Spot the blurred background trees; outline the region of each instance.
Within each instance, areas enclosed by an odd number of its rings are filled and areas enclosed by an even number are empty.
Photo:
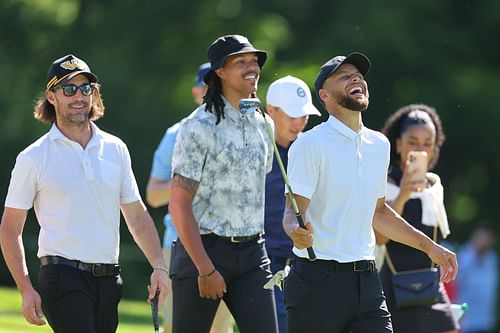
[[[494,38],[500,34],[499,18],[500,2],[492,0],[476,1],[461,0],[379,1],[348,2],[313,0],[271,0],[263,1],[229,0],[177,1],[2,0],[0,6],[0,110],[3,120],[0,124],[0,197],[3,203],[16,154],[50,128],[34,120],[32,114],[34,100],[44,91],[48,66],[56,58],[72,52],[87,61],[100,80],[107,111],[105,117],[97,123],[101,128],[122,138],[129,146],[137,179],[143,195],[148,177],[153,153],[166,128],[190,112],[194,107],[190,92],[197,66],[207,60],[206,50],[214,39],[225,34],[238,33],[248,36],[255,46],[269,52],[269,59],[262,73],[258,95],[264,103],[268,83],[289,73],[299,77],[312,85],[320,66],[333,56],[358,51],[367,54],[372,62],[372,70],[366,77],[371,92],[370,107],[363,117],[367,127],[380,129],[388,115],[402,105],[421,102],[434,106],[441,115],[447,137],[437,169],[445,186],[445,199],[452,228],[451,242],[462,243],[478,220],[496,222],[497,189],[499,184],[500,156],[497,145],[500,140],[500,106],[498,85],[500,70],[499,54],[500,47]],[[150,270],[123,223],[121,260],[124,267],[125,297],[144,297]],[[23,234],[32,275],[36,278],[37,221],[31,212]],[[0,258],[0,285],[12,283],[3,261]],[[162,234],[164,208],[151,211]],[[327,118],[325,113],[320,119],[311,118],[308,128]]]

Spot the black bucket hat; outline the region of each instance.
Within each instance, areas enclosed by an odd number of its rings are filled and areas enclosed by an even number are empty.
[[[236,54],[249,53],[253,52],[257,54],[259,67],[262,68],[267,59],[267,53],[264,51],[256,49],[249,41],[247,37],[240,35],[227,35],[218,38],[211,44],[208,50],[208,58],[210,62],[210,70],[205,74],[204,79],[207,84],[208,82],[209,75],[219,68],[223,66],[228,57]]]
[[[57,85],[61,85],[65,83],[71,79],[75,76],[79,74],[84,74],[88,78],[90,82],[97,82],[98,80],[97,76],[91,72],[90,67],[82,60],[71,54],[69,54],[54,61],[50,66],[47,75],[47,91]]]

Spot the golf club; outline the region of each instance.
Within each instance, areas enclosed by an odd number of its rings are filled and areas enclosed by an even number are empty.
[[[161,289],[157,289],[154,297],[151,301],[151,306],[152,316],[155,333],[159,333],[159,329],[158,312],[158,301],[160,290]]]
[[[239,103],[240,112],[243,114],[247,114],[256,111],[260,112],[264,118],[264,122],[269,135],[273,144],[274,153],[275,155],[285,183],[287,187],[292,207],[299,225],[301,228],[306,229],[306,227],[304,223],[296,202],[294,194],[289,183],[287,175],[277,147],[276,143],[274,139],[273,131],[270,125],[265,119],[266,117],[264,112],[260,108],[260,100],[257,98],[250,98],[246,99],[241,99]],[[312,261],[316,260],[316,256],[312,247],[307,248],[309,260]]]

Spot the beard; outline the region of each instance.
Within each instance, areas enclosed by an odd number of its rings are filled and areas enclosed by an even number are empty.
[[[368,95],[367,94],[366,98],[360,101],[360,100],[352,98],[351,96],[342,94],[341,96],[338,96],[338,104],[352,111],[361,112],[365,111],[368,107],[369,103]]]

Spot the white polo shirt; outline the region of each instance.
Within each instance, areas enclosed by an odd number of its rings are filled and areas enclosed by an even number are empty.
[[[314,230],[313,249],[319,259],[332,260],[343,262],[374,259],[375,238],[372,226],[372,221],[377,199],[385,196],[390,147],[388,140],[383,134],[363,127],[358,134],[331,115],[327,121],[302,134],[292,145],[289,151],[288,175],[293,192],[309,199],[310,203],[305,218],[311,222]],[[294,248],[294,254],[307,259],[307,251]]]
[[[126,146],[120,139],[100,130],[95,124],[91,123],[92,136],[85,150],[77,143],[69,139],[54,125],[49,132],[28,147],[19,154],[12,172],[10,184],[5,204],[6,207],[28,210],[34,208],[40,227],[38,256],[56,255],[91,263],[118,263],[119,241],[120,204],[133,202],[141,199],[131,167],[130,155]]]

